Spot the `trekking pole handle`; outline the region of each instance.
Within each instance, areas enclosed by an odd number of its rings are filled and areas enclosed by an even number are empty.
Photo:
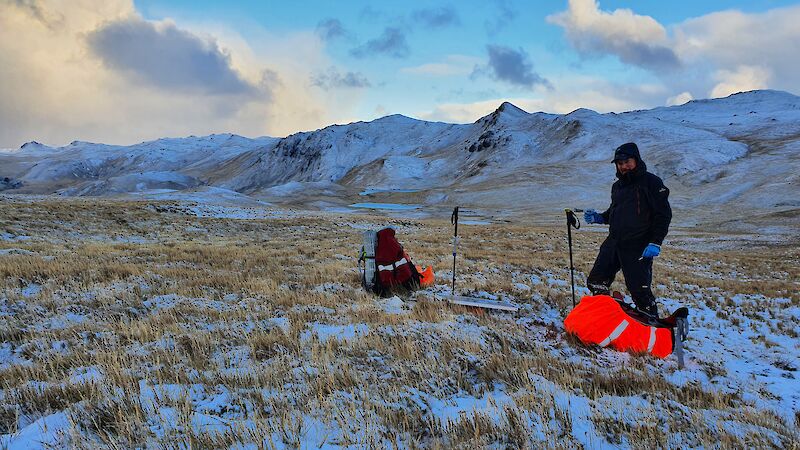
[[[460,207],[456,206],[453,211],[452,215],[451,216],[451,222],[455,227],[454,232],[454,236],[457,236],[458,220],[459,208]]]
[[[565,213],[567,221],[567,232],[569,255],[570,271],[571,293],[573,308],[576,306],[575,296],[574,266],[573,260],[572,243],[572,236],[571,232],[572,228],[579,229],[580,227],[580,222],[573,209],[566,208]]]
[[[571,227],[575,229],[580,229],[581,224],[579,218],[575,213],[585,211],[582,209],[574,209],[566,208],[565,211],[568,223],[568,227]]]

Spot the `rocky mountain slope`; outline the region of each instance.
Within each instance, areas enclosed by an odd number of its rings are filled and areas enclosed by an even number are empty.
[[[797,194],[800,153],[800,97],[781,91],[750,91],[721,99],[692,101],[684,105],[604,115],[583,108],[564,115],[528,113],[508,103],[472,124],[448,124],[421,121],[398,115],[299,133],[281,139],[267,137],[251,139],[229,134],[158,140],[130,146],[117,146],[79,142],[55,149],[32,141],[15,150],[0,152],[0,189],[7,193],[58,194],[72,196],[167,195],[184,191],[225,189],[263,200],[322,208],[341,208],[360,200],[413,203],[428,211],[459,203],[498,216],[556,211],[566,206],[605,208],[608,194],[615,172],[609,162],[614,147],[627,141],[637,141],[650,170],[662,177],[671,189],[674,207],[687,211],[685,222],[712,220],[713,212],[747,208],[747,217],[772,217],[777,214],[796,222],[800,205]]]

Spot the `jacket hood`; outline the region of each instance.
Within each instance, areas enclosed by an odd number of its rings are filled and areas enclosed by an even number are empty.
[[[637,145],[633,142],[629,142],[621,145],[615,149],[614,156],[611,162],[613,163],[619,160],[631,158],[635,158],[637,161],[641,159],[639,150]]]

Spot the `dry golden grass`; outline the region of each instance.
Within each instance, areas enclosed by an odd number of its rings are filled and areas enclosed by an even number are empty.
[[[1,200],[0,230],[31,239],[0,242],[0,249],[22,249],[0,255],[0,295],[5,313],[0,325],[2,340],[20,360],[0,367],[0,432],[9,433],[45,414],[68,410],[73,424],[72,443],[78,447],[128,448],[154,444],[166,448],[226,448],[238,442],[251,442],[262,448],[328,443],[376,448],[574,447],[581,444],[571,431],[574,421],[589,421],[602,439],[616,445],[655,448],[676,445],[724,447],[796,446],[797,427],[743,400],[739,395],[711,391],[693,383],[679,388],[657,372],[666,368],[643,356],[619,360],[576,342],[557,327],[537,321],[536,312],[546,307],[565,313],[571,305],[568,288],[546,279],[569,280],[565,238],[560,227],[512,225],[464,228],[459,261],[459,289],[513,295],[526,309],[534,331],[512,317],[447,307],[436,290],[404,296],[410,307],[400,314],[385,312],[379,301],[361,290],[355,265],[361,232],[346,223],[385,223],[384,218],[305,214],[296,217],[255,220],[196,218],[182,214],[178,204],[73,199],[31,202]],[[799,304],[797,284],[800,250],[795,246],[702,253],[670,246],[656,265],[657,294],[691,299],[692,285],[727,293],[754,293]],[[432,265],[441,278],[449,277],[452,262],[449,224],[443,221],[411,221],[403,221],[398,235],[418,264]],[[567,395],[595,403],[611,398],[639,397],[649,407],[638,424],[625,423],[595,409],[589,418],[577,417],[557,399]],[[446,420],[431,412],[457,398],[484,399],[501,390],[505,401]],[[584,232],[575,239],[576,280],[582,285],[602,235]],[[311,324],[342,328],[362,323],[369,332],[339,339],[316,337]],[[722,301],[721,314],[758,318],[758,305]],[[701,418],[704,411],[717,420],[746,425],[751,432],[740,434]],[[175,411],[176,425],[165,429],[156,412],[160,407]],[[199,417],[213,418],[227,425],[206,430],[191,425]],[[224,409],[204,409],[210,398],[221,393],[227,396]],[[159,386],[178,386],[182,395],[148,395]],[[723,368],[710,363],[701,367],[709,378],[726,375]],[[796,338],[793,327],[775,325],[773,332]],[[99,382],[75,379],[87,370],[99,373]],[[524,274],[540,274],[541,284],[526,282]],[[679,431],[683,440],[677,443],[668,436]],[[35,284],[39,292],[23,294],[23,290]],[[516,282],[528,283],[531,290],[520,290]]]

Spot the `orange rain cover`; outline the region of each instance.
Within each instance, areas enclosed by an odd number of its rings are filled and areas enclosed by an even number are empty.
[[[604,295],[582,297],[580,302],[569,314],[564,321],[565,329],[569,332],[577,335],[580,340],[587,344],[596,344],[604,347],[609,345],[620,351],[647,352],[664,359],[672,353],[672,334],[670,328],[652,327],[641,323],[627,315],[620,304],[610,296]]]
[[[428,266],[425,270],[420,270],[419,266],[415,266],[417,271],[420,275],[420,287],[431,287],[434,283],[434,275],[432,267]]]

